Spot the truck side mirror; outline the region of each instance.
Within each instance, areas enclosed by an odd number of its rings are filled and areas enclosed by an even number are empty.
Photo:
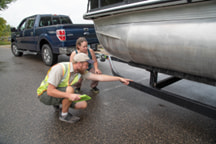
[[[15,27],[11,27],[11,32],[17,32],[17,29]]]

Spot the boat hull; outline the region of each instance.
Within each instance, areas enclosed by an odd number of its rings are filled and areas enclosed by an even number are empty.
[[[129,11],[121,13],[100,17],[93,19],[98,39],[105,49],[111,54],[123,60],[140,64],[184,73],[216,80],[216,6],[216,2],[212,1],[202,2],[155,8],[133,11]]]

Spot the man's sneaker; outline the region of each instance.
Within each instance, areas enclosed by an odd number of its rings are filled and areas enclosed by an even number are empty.
[[[95,93],[99,93],[99,89],[96,87],[92,88],[91,91]]]
[[[76,116],[74,116],[68,112],[69,113],[65,116],[62,116],[60,113],[59,120],[69,123],[74,123],[80,120],[80,118]]]
[[[59,112],[60,110],[60,106],[58,105],[53,105],[53,107],[55,111],[55,112]]]
[[[75,93],[79,93],[80,92],[80,88],[75,88]]]

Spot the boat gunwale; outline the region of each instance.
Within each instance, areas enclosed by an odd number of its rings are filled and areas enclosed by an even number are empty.
[[[207,1],[212,1],[210,0],[195,0],[191,2],[188,2],[188,0],[167,0],[163,1],[159,0],[154,0],[152,1],[147,1],[137,2],[129,4],[119,5],[118,6],[114,5],[114,7],[111,7],[88,12],[88,10],[86,14],[83,15],[84,20],[85,19],[93,19],[97,17],[100,17],[110,15],[117,14],[125,12],[140,10],[148,9],[153,8],[163,7],[166,6],[170,6],[182,4],[198,2]]]

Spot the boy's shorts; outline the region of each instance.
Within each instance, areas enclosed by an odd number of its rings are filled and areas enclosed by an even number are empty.
[[[57,98],[50,96],[47,95],[47,91],[44,91],[42,95],[38,96],[39,100],[46,105],[58,105],[62,104],[62,100],[65,98]],[[66,91],[66,87],[58,87],[57,89],[64,92]],[[70,107],[72,108],[75,108],[75,104],[73,101]]]

